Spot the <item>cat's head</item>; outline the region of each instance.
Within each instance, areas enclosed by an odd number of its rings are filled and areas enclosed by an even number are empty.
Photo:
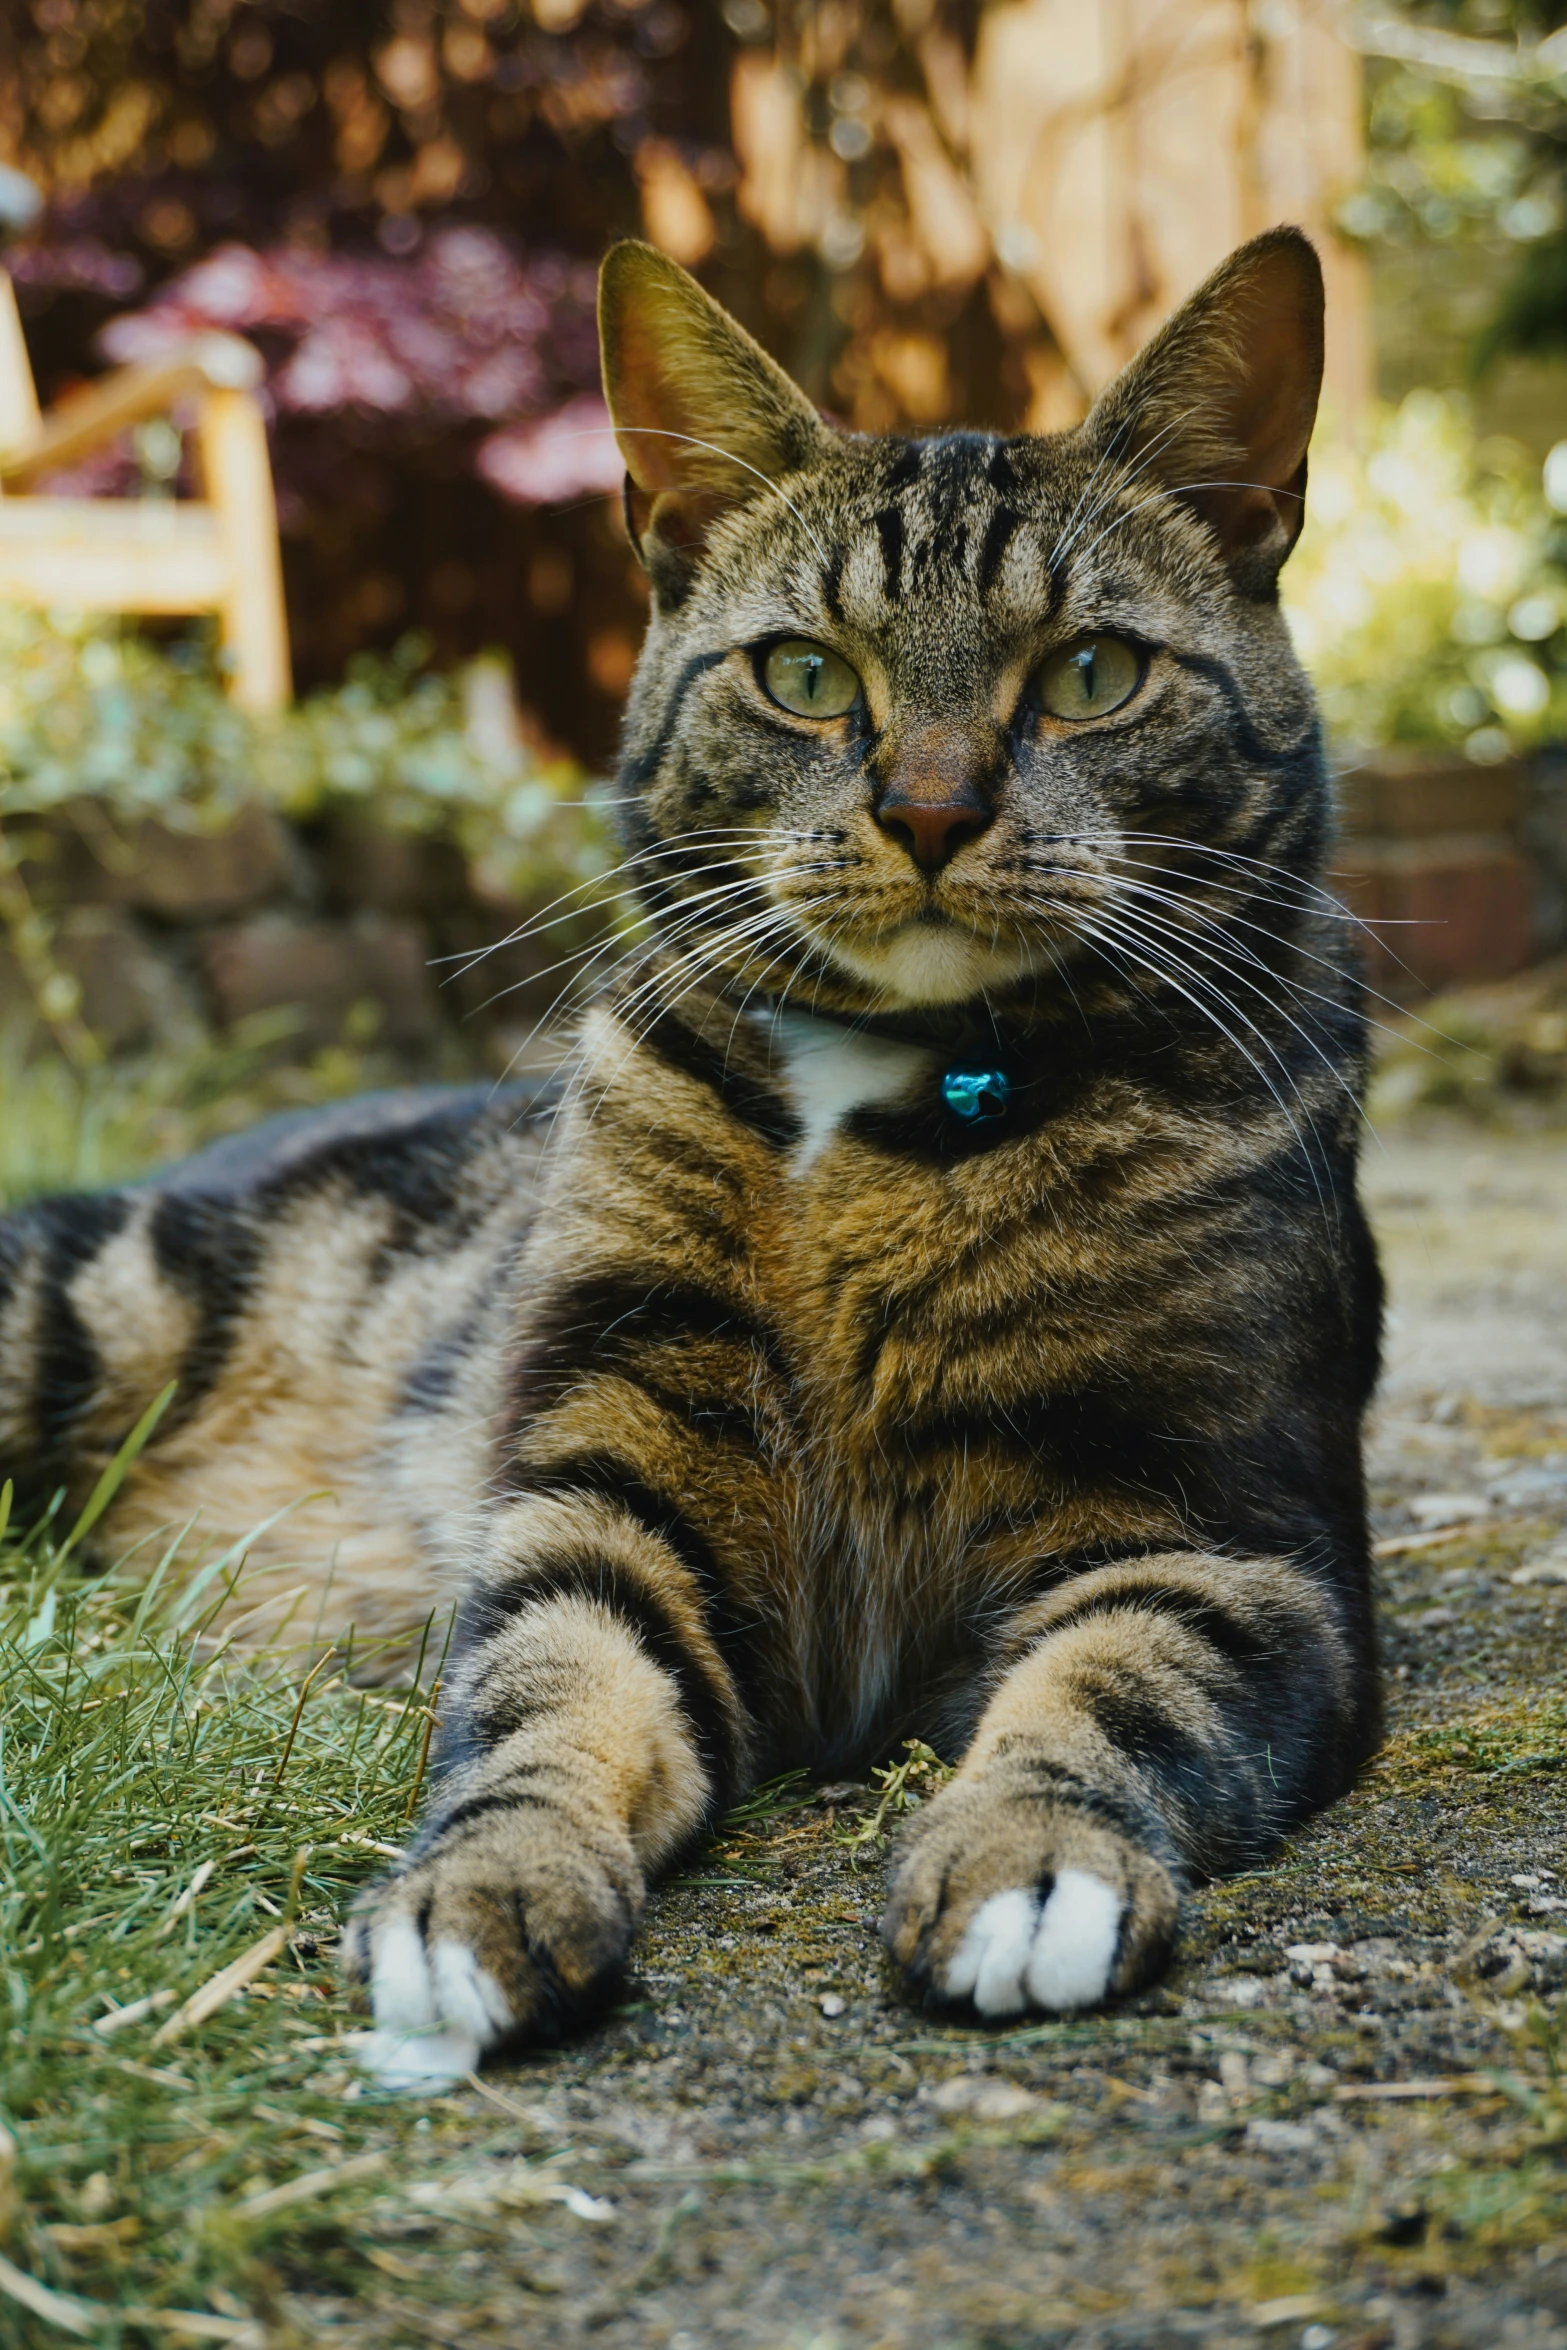
[[[683,981],[848,1012],[1046,1000],[1086,961],[1140,989],[1168,978],[1174,929],[1190,940],[1238,919],[1271,872],[1309,877],[1320,855],[1324,797],[1313,707],[1277,605],[1277,574],[1299,531],[1322,358],[1322,279],[1314,249],[1297,230],[1278,229],[1236,251],[1103,395],[1080,428],[1051,436],[865,437],[832,427],[748,335],[675,264],[645,244],[618,244],[602,268],[601,323],[606,391],[627,468],[626,521],[652,584],[652,617],[629,705],[622,787],[634,871]]]

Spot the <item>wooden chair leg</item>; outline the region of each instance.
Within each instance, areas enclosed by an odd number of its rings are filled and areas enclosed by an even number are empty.
[[[262,715],[285,707],[291,698],[291,674],[273,489],[263,416],[255,399],[245,391],[214,388],[203,397],[198,426],[206,493],[216,513],[226,563],[227,585],[220,613],[223,642],[233,664],[232,694],[236,704]]]
[[[9,276],[0,271],[0,454],[24,450],[38,435],[40,414],[14,290]]]

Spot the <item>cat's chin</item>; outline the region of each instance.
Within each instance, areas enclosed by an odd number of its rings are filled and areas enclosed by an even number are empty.
[[[975,1001],[987,992],[1014,984],[1039,968],[1042,956],[1025,942],[982,939],[954,924],[913,921],[883,939],[862,943],[834,938],[827,949],[833,961],[857,979],[875,987],[880,1001],[896,1008],[952,1006]]]

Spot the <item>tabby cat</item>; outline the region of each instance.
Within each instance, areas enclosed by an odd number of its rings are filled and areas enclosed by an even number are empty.
[[[384,1645],[456,1601],[435,1786],[416,1842],[350,1922],[347,1963],[392,2032],[447,2034],[469,2052],[555,2033],[601,2000],[626,1958],[651,1879],[756,1777],[796,1765],[837,1775],[917,1733],[959,1765],[897,1853],[883,1933],[918,1991],[992,2015],[1082,2008],[1149,1982],[1171,1951],[1184,1886],[1265,1859],[1285,1831],[1345,1790],[1378,1734],[1359,1431],[1378,1360],[1379,1278],[1354,1186],[1363,1033],[1344,917],[1321,887],[1330,811],[1316,718],[1277,604],[1278,572],[1298,533],[1321,361],[1322,277],[1308,241],[1280,228],[1232,255],[1070,433],[869,438],[833,427],[691,278],[646,245],[617,245],[601,279],[604,373],[653,612],[626,718],[625,868],[649,925],[584,1017],[570,1067],[545,1101],[414,1095],[233,1145],[134,1190],[40,1203],[0,1227],[0,1452],[42,1489],[82,1490],[165,1382],[178,1391],[109,1522],[115,1551],[190,1517],[225,1538],[294,1506],[258,1539],[234,1608]]]

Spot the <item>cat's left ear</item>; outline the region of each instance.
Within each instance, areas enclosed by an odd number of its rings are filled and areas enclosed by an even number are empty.
[[[1307,448],[1316,415],[1323,365],[1323,278],[1316,251],[1300,230],[1281,226],[1234,251],[1107,389],[1081,429],[1090,444],[1124,459],[1154,493],[1161,488],[1194,509],[1213,530],[1239,588],[1250,595],[1269,595],[1303,525]]]
[[[599,318],[604,390],[626,469],[626,516],[632,541],[655,579],[686,575],[716,520],[811,460],[828,432],[814,407],[759,345],[684,270],[653,246],[629,239],[610,248],[600,271]]]

